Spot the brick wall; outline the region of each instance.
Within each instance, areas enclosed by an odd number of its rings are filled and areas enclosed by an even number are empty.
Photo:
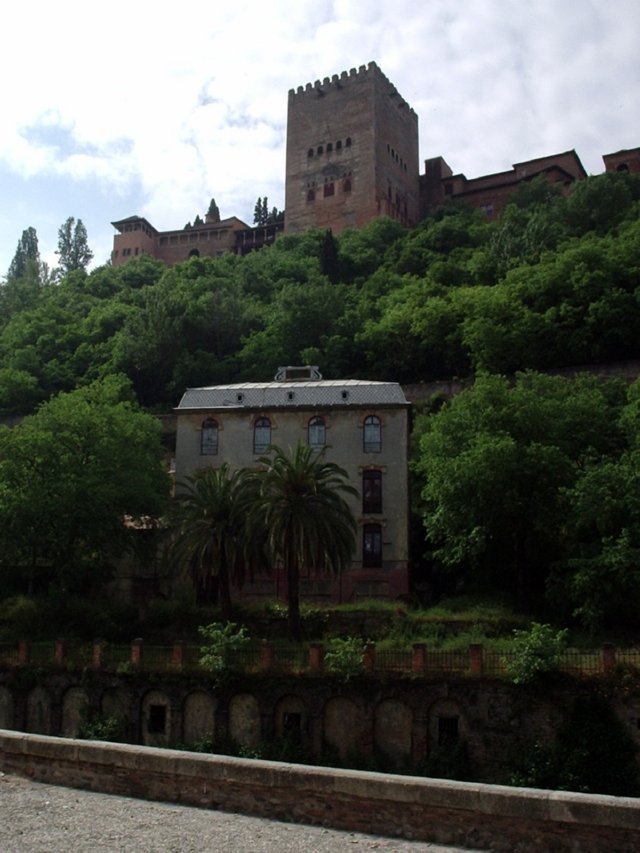
[[[528,850],[545,851],[617,851],[623,853],[640,850],[640,800],[515,788],[293,765],[130,746],[54,738],[0,730],[0,769],[48,783],[250,814],[271,818],[498,851]]]

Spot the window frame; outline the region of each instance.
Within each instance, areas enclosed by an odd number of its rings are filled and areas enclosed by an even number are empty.
[[[362,564],[363,568],[382,568],[382,525],[378,523],[366,523],[362,529]]]
[[[208,417],[202,422],[200,434],[200,455],[207,456],[218,454],[219,446],[219,423],[214,417]],[[208,434],[210,437],[206,438]]]
[[[380,418],[375,415],[367,415],[363,421],[363,453],[377,453],[381,452],[382,438],[382,426]]]
[[[307,425],[307,442],[310,447],[318,450],[326,446],[326,422],[324,416],[316,415],[310,418]],[[312,432],[321,432],[322,441],[314,440],[312,439]]]
[[[363,514],[375,514],[382,513],[382,471],[375,469],[367,469],[362,472],[362,508]]]
[[[267,451],[271,444],[271,438],[272,426],[271,421],[268,417],[262,416],[255,419],[253,430],[253,450],[254,454],[261,454]],[[263,432],[268,435],[268,440],[265,444],[264,440],[259,441],[258,438]]]

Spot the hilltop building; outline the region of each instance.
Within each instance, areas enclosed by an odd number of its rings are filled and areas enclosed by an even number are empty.
[[[281,368],[273,382],[224,385],[187,389],[176,410],[177,422],[175,474],[177,484],[201,470],[227,463],[231,469],[256,467],[271,443],[287,450],[301,440],[347,471],[350,484],[358,490],[358,498],[348,498],[360,530],[351,568],[339,577],[308,575],[301,578],[301,595],[307,599],[338,603],[373,597],[395,598],[408,593],[408,530],[409,526],[408,487],[408,415],[409,405],[398,383],[351,380],[323,381],[316,367]],[[278,574],[256,578],[234,594],[240,598],[286,598],[286,576]]]
[[[234,216],[223,220],[210,213],[203,224],[179,230],[159,232],[143,217],[135,216],[113,222],[116,232],[111,260],[115,267],[138,255],[146,253],[171,265],[194,256],[215,256],[229,252],[243,254],[269,244],[283,231],[296,234],[311,228],[329,229],[335,233],[351,227],[361,227],[379,217],[391,217],[411,228],[446,200],[457,199],[483,211],[489,219],[499,216],[510,195],[523,182],[539,176],[567,191],[571,184],[588,177],[574,149],[515,164],[511,170],[469,179],[462,173],[454,173],[442,156],[426,159],[423,174],[419,174],[418,116],[374,62],[289,90],[288,101],[284,221],[253,228]],[[606,172],[640,172],[640,147],[603,155]]]
[[[313,228],[330,228],[334,233],[348,227],[359,227],[376,218],[389,216],[412,228],[420,220],[419,187],[418,117],[374,62],[348,72],[289,91],[287,128],[285,209],[287,233],[294,233]]]
[[[236,217],[221,219],[207,215],[203,224],[166,232],[158,232],[144,217],[134,216],[111,223],[118,232],[114,237],[114,245],[111,258],[113,266],[119,266],[132,258],[145,254],[163,261],[170,266],[193,257],[215,257],[229,252],[242,255],[272,243],[285,226],[283,222],[251,227]]]
[[[516,164],[510,170],[468,180],[463,174],[454,174],[442,156],[425,160],[425,174],[420,176],[421,208],[426,215],[447,201],[455,199],[481,210],[489,219],[497,218],[513,193],[521,183],[543,176],[550,184],[558,185],[565,191],[576,181],[586,178],[587,174],[576,152],[573,150]]]

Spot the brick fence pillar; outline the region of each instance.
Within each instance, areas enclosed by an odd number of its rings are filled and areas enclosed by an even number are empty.
[[[184,660],[185,645],[185,641],[176,641],[172,647],[171,662],[172,666],[178,668],[182,668]]]
[[[30,651],[30,645],[28,641],[24,640],[19,640],[18,645],[18,654],[17,659],[18,665],[26,665],[29,663]]]
[[[325,652],[324,645],[321,643],[310,644],[309,651],[308,664],[309,672],[313,674],[322,674],[324,667],[324,656]]]
[[[424,676],[426,672],[427,654],[427,648],[426,644],[414,644],[412,648],[412,674],[417,675]]]
[[[54,654],[54,661],[56,665],[60,665],[64,664],[67,648],[67,642],[63,639],[59,639],[55,641]]]
[[[105,641],[98,640],[93,643],[92,652],[92,668],[98,670],[103,667],[103,662],[104,652],[106,645]]]
[[[132,641],[131,646],[131,656],[130,660],[131,664],[135,667],[140,666],[142,661],[143,645],[143,641],[141,638],[137,638]]]
[[[263,639],[260,650],[260,666],[262,671],[268,671],[273,668],[274,656],[274,651],[273,644]]]
[[[602,660],[603,672],[608,675],[613,673],[616,663],[616,649],[614,645],[610,643],[605,643],[602,647]]]
[[[483,671],[483,644],[471,644],[469,647],[469,663],[470,673],[473,675],[482,675]]]
[[[375,657],[376,651],[374,643],[368,643],[365,648],[363,658],[363,663],[365,671],[370,672],[374,670],[375,666]]]

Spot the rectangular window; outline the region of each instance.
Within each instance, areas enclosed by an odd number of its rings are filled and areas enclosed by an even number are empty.
[[[362,486],[363,510],[365,514],[382,512],[382,472],[374,470],[363,471]]]
[[[382,529],[380,525],[376,524],[368,524],[363,527],[363,567],[374,568],[378,568],[382,567]]]
[[[333,196],[335,191],[334,184],[333,182],[329,182],[324,185],[324,197],[326,197]]]

